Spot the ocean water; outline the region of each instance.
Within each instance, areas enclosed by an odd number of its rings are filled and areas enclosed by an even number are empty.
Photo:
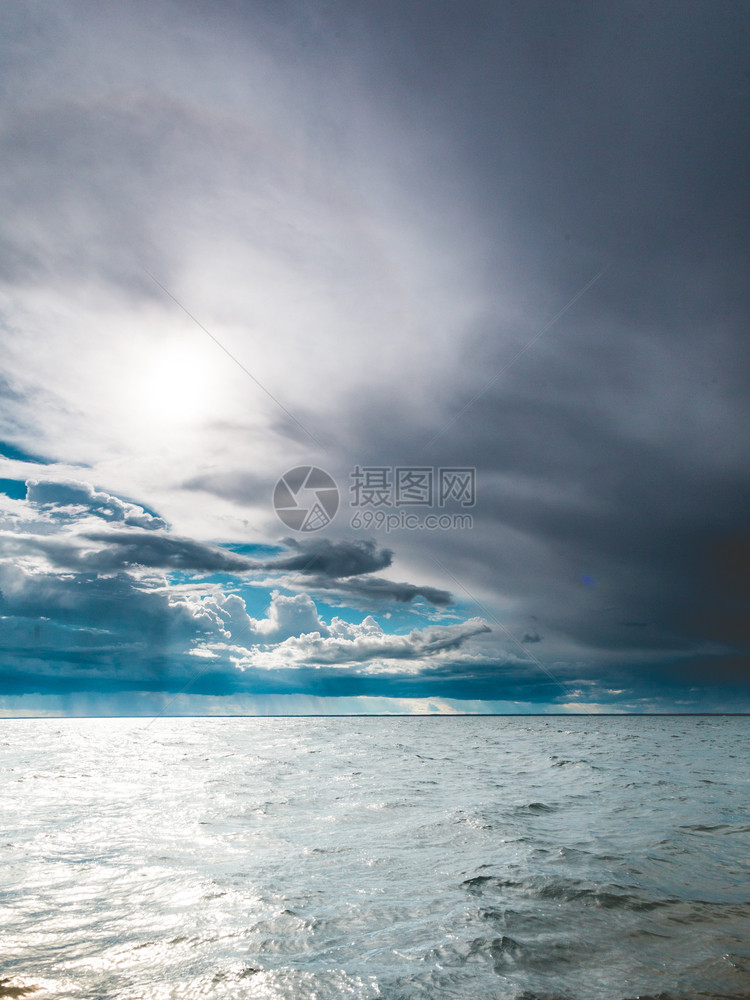
[[[0,996],[141,1000],[176,998],[388,998],[495,998],[505,1000],[750,997],[750,719],[733,717],[425,717],[421,718],[231,718],[135,720],[0,720]]]

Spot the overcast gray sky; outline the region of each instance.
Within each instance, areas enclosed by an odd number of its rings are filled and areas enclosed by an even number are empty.
[[[750,421],[748,385],[750,11],[745,3],[286,2],[10,3],[1,7],[0,420],[0,711],[6,714],[67,713],[414,711],[750,711]],[[471,522],[432,530],[355,522],[350,485],[356,468],[476,469],[475,506],[383,507],[384,513],[470,514]],[[337,516],[318,531],[299,532],[279,521],[271,502],[276,481],[298,466],[317,466],[332,475],[341,493]]]

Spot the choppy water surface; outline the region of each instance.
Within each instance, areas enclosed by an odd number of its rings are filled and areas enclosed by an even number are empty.
[[[143,720],[1,720],[0,996],[100,998],[388,998],[581,998],[750,996],[750,890],[749,719],[745,718],[460,718],[162,719],[145,729]]]

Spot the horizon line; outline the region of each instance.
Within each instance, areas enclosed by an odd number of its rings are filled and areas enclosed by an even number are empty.
[[[658,717],[750,717],[750,712],[706,712],[598,712],[594,713],[576,712],[544,712],[522,713],[469,712],[367,713],[275,713],[253,714],[236,713],[224,714],[180,714],[155,716],[145,715],[19,715],[0,716],[0,721],[23,720],[140,719],[175,719],[260,718],[428,718],[574,718],[578,717],[590,719],[601,718]]]

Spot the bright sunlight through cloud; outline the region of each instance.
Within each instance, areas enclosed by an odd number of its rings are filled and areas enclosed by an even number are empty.
[[[198,345],[173,338],[154,349],[144,360],[142,369],[138,376],[134,400],[141,414],[149,423],[162,427],[198,424],[210,416],[215,410],[219,396],[219,377],[220,357],[212,357],[216,350],[210,345]]]

